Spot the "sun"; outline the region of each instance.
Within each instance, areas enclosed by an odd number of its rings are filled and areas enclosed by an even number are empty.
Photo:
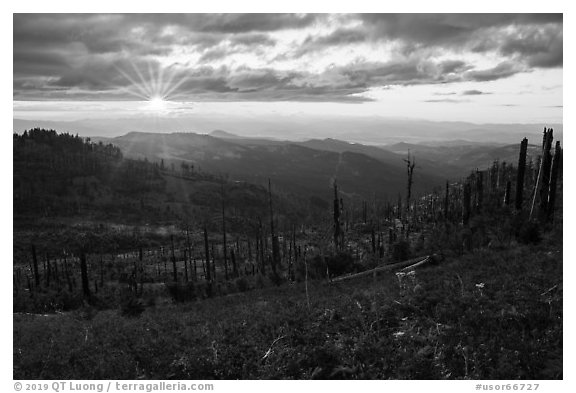
[[[168,101],[164,100],[164,98],[160,96],[152,96],[148,101],[147,108],[154,111],[163,111],[167,109],[167,107]]]

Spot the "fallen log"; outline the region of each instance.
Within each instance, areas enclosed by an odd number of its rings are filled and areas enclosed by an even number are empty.
[[[410,265],[401,269],[399,270],[403,272],[404,272],[412,270],[420,266],[427,264],[431,262],[431,258],[429,256],[424,259],[423,260],[412,265]]]
[[[350,275],[337,277],[331,280],[331,282],[338,282],[358,278],[375,274],[382,272],[398,270],[403,269],[408,269],[416,266],[420,266],[430,261],[430,255],[419,257],[404,261],[375,268],[373,269]]]

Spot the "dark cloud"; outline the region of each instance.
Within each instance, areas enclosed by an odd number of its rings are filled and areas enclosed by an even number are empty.
[[[31,51],[25,50],[20,47],[15,47],[13,54],[13,65],[15,73],[20,76],[29,76],[44,75],[42,76],[58,75],[63,69],[68,67],[68,63],[66,53],[61,51],[46,49]]]
[[[207,46],[199,60],[200,63],[207,63],[224,59],[231,55],[238,53],[261,53],[262,47],[270,47],[274,46],[276,41],[268,36],[267,34],[257,33],[248,33],[244,34],[239,34],[231,36],[227,40],[220,42],[218,46],[211,45]]]
[[[272,39],[269,35],[261,33],[249,33],[245,34],[241,34],[235,35],[230,38],[231,45],[240,45],[249,47],[258,46],[273,46],[276,44],[276,40]]]
[[[229,48],[220,47],[216,47],[205,51],[202,55],[199,60],[200,63],[207,63],[212,61],[224,59],[235,51]]]
[[[301,45],[294,53],[290,54],[290,57],[297,58],[305,55],[311,52],[314,52],[335,46],[365,42],[368,38],[365,29],[361,28],[340,28],[328,34],[321,36],[308,36]]]
[[[160,77],[161,64],[157,61],[124,57],[116,59],[101,58],[64,70],[59,77],[48,80],[41,90],[37,85],[25,86],[21,84],[15,86],[22,96],[26,95],[25,91],[38,90],[38,94],[43,95],[46,89],[53,88],[69,97],[99,97],[90,91],[106,91],[136,98],[146,98],[155,95],[168,95],[170,99],[183,100],[194,100],[202,96],[216,99],[265,100],[287,100],[356,102],[370,100],[360,94],[374,87],[378,88],[399,85],[441,84],[465,81],[484,81],[498,79],[519,71],[506,63],[489,70],[454,72],[445,73],[446,62],[421,61],[416,59],[381,62],[353,62],[343,66],[332,67],[320,73],[312,73],[304,70],[296,71],[284,71],[267,68],[238,67],[234,69],[224,66],[216,68],[208,65],[192,68],[181,65],[172,66]],[[466,95],[484,94],[476,89],[462,93]],[[210,51],[204,55],[223,56],[224,52]],[[469,70],[471,66],[461,63],[458,69]],[[154,91],[154,86],[164,86],[159,92]],[[74,91],[62,91],[63,87]]]
[[[447,60],[440,63],[439,65],[443,74],[460,73],[469,70],[473,68],[470,64],[465,63],[464,61],[458,60]]]
[[[530,67],[562,67],[562,38],[563,14],[364,14],[359,17],[364,23],[360,26],[348,29],[338,29],[327,35],[308,37],[293,55],[298,57],[310,52],[344,44],[353,44],[359,42],[369,42],[394,40],[401,44],[401,52],[406,55],[414,54],[421,50],[428,51],[432,49],[453,49],[458,50],[467,49],[477,52],[498,52],[506,56],[516,55]]]
[[[453,75],[443,73],[442,63],[438,64],[431,61],[421,61],[417,59],[410,59],[408,60],[395,60],[384,63],[367,62],[361,63],[352,63],[346,66],[335,68],[341,75],[345,76],[353,83],[359,87],[395,85],[407,85],[444,83],[457,80]]]
[[[488,95],[493,94],[489,92],[485,92],[477,90],[466,90],[461,93],[461,95],[467,96],[478,95]]]
[[[361,17],[366,23],[374,37],[381,38],[396,39],[408,41],[423,45],[456,46],[463,46],[478,38],[480,34],[490,29],[514,26],[530,26],[548,24],[556,24],[561,25],[563,20],[562,14],[365,14]]]
[[[209,14],[199,17],[195,17],[193,22],[200,25],[199,30],[204,31],[231,33],[242,33],[258,31],[261,32],[300,28],[308,26],[315,22],[322,15],[310,14],[303,15],[295,14],[223,14],[219,15]]]
[[[199,61],[184,59],[164,72],[165,88],[175,99],[336,101],[343,102],[361,102],[369,100],[361,94],[372,88],[426,84],[443,84],[462,81],[481,82],[497,80],[537,68],[561,67],[563,62],[563,18],[561,14],[399,14],[338,15],[310,14],[14,14],[13,99],[137,99],[150,94],[154,80],[162,67],[159,58],[172,55],[181,46],[194,50],[199,56]],[[310,55],[312,61],[317,53],[328,48],[370,43],[390,42],[394,52],[384,61],[367,61],[363,59],[350,59],[349,63],[313,73],[305,69],[282,71],[269,67],[253,68],[234,65],[234,69],[213,66],[217,64],[233,64],[225,61],[233,54],[261,55],[278,45],[273,32],[301,29],[328,21],[333,31],[319,35],[309,35],[282,56],[288,59]],[[503,57],[501,63],[490,69],[477,69],[463,54],[467,51],[486,52]],[[469,90],[461,95],[489,94],[476,90]],[[434,60],[442,53],[442,61]]]
[[[490,69],[469,71],[463,75],[465,80],[481,82],[492,81],[509,77],[525,70],[515,63],[507,61],[509,62],[503,62],[494,67]]]
[[[563,66],[563,33],[561,25],[554,25],[537,29],[529,29],[525,31],[521,31],[513,37],[508,37],[500,48],[501,52],[506,55],[516,55],[531,67],[538,67],[542,68],[559,67]]]
[[[271,14],[259,13],[257,14],[128,14],[122,16],[126,23],[142,25],[161,26],[176,26],[188,31],[195,32],[218,33],[231,34],[257,32],[269,32],[288,29],[296,29],[306,27],[311,25],[319,19],[324,18],[325,14],[281,14],[273,13]]]

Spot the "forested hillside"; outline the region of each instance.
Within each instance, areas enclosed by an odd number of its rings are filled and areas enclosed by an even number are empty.
[[[14,225],[15,235],[15,251],[27,250],[31,240],[45,244],[54,252],[60,253],[80,231],[96,231],[119,239],[136,230],[151,238],[165,238],[169,227],[202,223],[213,231],[218,226],[214,219],[220,215],[222,191],[226,196],[226,204],[229,211],[229,225],[232,230],[243,231],[257,224],[257,218],[266,211],[268,192],[263,186],[233,181],[227,178],[203,172],[183,162],[178,165],[166,164],[161,160],[153,163],[144,158],[139,160],[125,158],[118,147],[65,133],[60,134],[53,130],[34,129],[13,136]],[[275,193],[274,197],[279,217],[283,220],[303,220],[317,210],[309,200]],[[111,245],[106,242],[100,248],[109,249]],[[127,243],[125,238],[120,243]]]
[[[158,161],[162,159],[180,165],[181,161],[196,166],[207,172],[228,174],[233,178],[259,184],[266,183],[268,178],[272,178],[278,187],[288,193],[330,200],[329,188],[336,177],[344,195],[357,201],[374,199],[395,199],[398,194],[405,196],[406,192],[404,161],[406,154],[399,155],[373,147],[331,140],[296,142],[236,137],[225,134],[206,135],[189,132],[160,134],[156,133],[132,132],[119,137],[101,139],[121,148],[125,155],[129,157]],[[418,168],[415,172],[414,192],[422,194],[444,183],[444,173],[452,175],[458,173],[452,168],[438,170],[441,166],[418,160]]]
[[[413,157],[407,156],[404,177],[407,194],[394,199],[352,200],[340,188],[340,177],[325,185],[332,198],[329,204],[321,197],[300,199],[275,191],[273,177],[266,187],[229,180],[203,172],[187,163],[125,159],[116,147],[50,131],[35,129],[14,137],[14,270],[15,376],[29,379],[61,376],[61,362],[73,364],[67,378],[90,378],[554,378],[562,378],[562,149],[549,128],[545,130],[537,163],[527,161],[528,139],[516,145],[517,162],[494,161],[488,168],[472,171],[466,178],[420,194],[412,194]],[[108,364],[117,346],[107,327],[128,338],[121,343],[123,362],[133,365],[126,373]],[[39,369],[33,365],[50,354],[47,337],[58,344],[59,354]],[[80,347],[70,344],[81,339],[77,331],[94,331]],[[144,352],[158,361],[153,364],[142,359]],[[176,348],[193,347],[184,354]]]

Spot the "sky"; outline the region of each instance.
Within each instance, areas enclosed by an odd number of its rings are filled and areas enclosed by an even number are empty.
[[[188,126],[196,119],[212,119],[210,126],[218,127],[218,119],[233,119],[250,124],[259,119],[273,125],[275,119],[360,119],[391,118],[482,123],[563,123],[563,14],[371,14],[13,14],[13,119],[62,121],[133,119],[133,128],[145,119],[152,119],[154,124]]]

